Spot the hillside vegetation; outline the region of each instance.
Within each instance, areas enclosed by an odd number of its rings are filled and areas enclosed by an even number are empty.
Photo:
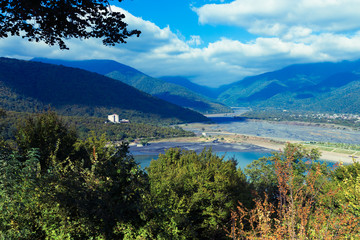
[[[80,138],[85,139],[92,135],[99,136],[106,134],[107,138],[112,141],[121,141],[125,140],[130,142],[134,140],[145,141],[156,139],[177,137],[194,136],[194,133],[182,129],[176,126],[175,127],[169,126],[160,126],[157,124],[150,124],[134,122],[123,124],[117,124],[109,122],[105,122],[105,118],[82,116],[59,116],[60,119],[65,122],[67,126],[70,126],[76,129]],[[14,140],[17,127],[31,117],[35,117],[42,114],[40,113],[31,113],[7,111],[0,110],[0,115],[3,115],[0,119],[0,127],[2,130],[2,134],[0,137],[7,140]]]
[[[230,106],[272,107],[284,109],[294,109],[308,111],[337,112],[342,113],[360,113],[359,105],[360,93],[360,61],[345,61],[337,63],[321,63],[293,65],[277,71],[265,73],[260,75],[246,78],[241,81],[234,83],[225,91],[219,96],[218,100]]]
[[[340,113],[360,113],[359,107],[360,101],[360,61],[346,61],[335,63],[330,62],[292,65],[279,70],[249,77],[237,82],[217,88],[211,88],[195,84],[183,77],[164,77],[160,79],[154,79],[128,66],[107,60],[67,61],[42,59],[38,61],[47,61],[59,64],[70,65],[81,68],[89,69],[122,81],[139,89],[174,103],[191,108],[203,113],[228,112],[229,108],[208,100],[214,99],[228,106],[235,107],[270,108],[308,111]]]
[[[127,118],[133,121],[148,123],[169,123],[203,121],[207,121],[207,118],[198,113],[167,102],[140,91],[119,81],[94,73],[79,69],[36,62],[4,58],[0,58],[0,107],[9,110],[21,112],[36,112],[50,106],[63,115],[69,115],[105,117],[109,114],[115,113],[119,114],[121,118]]]
[[[242,171],[237,165],[236,159],[226,160],[209,150],[204,149],[201,153],[176,148],[167,150],[145,170],[140,167],[129,152],[127,142],[119,146],[110,145],[104,136],[79,139],[76,131],[67,128],[65,123],[52,112],[28,119],[20,125],[16,132],[16,145],[12,147],[1,139],[0,144],[0,217],[0,238],[5,239],[102,239],[106,240],[119,239],[131,240],[136,239],[172,239],[176,240],[191,239],[360,239],[360,206],[359,202],[360,172],[360,163],[330,169],[316,160],[321,156],[316,149],[307,149],[297,144],[287,144],[283,152],[277,152],[270,156],[255,160]]]
[[[209,113],[231,112],[231,109],[226,106],[199,94],[194,92],[187,88],[177,84],[167,82],[160,79],[154,78],[126,65],[110,60],[93,60],[73,61],[39,58],[34,58],[32,61],[48,63],[83,69],[89,71],[98,73],[123,82],[140,90],[159,98],[183,107],[189,108],[204,114]]]

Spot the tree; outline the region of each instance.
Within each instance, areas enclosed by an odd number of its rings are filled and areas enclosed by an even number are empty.
[[[236,169],[236,161],[226,161],[219,157],[210,150],[204,150],[199,154],[193,151],[187,151],[176,148],[167,150],[164,154],[160,154],[158,160],[152,161],[148,169],[151,193],[153,200],[152,205],[157,209],[159,221],[159,229],[158,237],[165,239],[222,239],[226,237],[223,228],[230,216],[230,209],[234,207],[239,200],[243,202],[251,201],[251,197],[247,185],[245,176],[240,169]]]
[[[142,208],[142,200],[147,189],[148,184],[145,172],[139,167],[132,156],[128,153],[128,144],[124,143],[118,147],[106,146],[108,141],[105,141],[103,136],[99,138],[92,136],[79,144],[89,151],[91,167],[84,167],[70,161],[68,165],[59,164],[52,169],[47,182],[51,183],[52,201],[59,203],[60,208],[65,212],[63,218],[65,225],[69,225],[67,232],[75,239],[122,239],[126,233],[126,229],[130,227],[138,228],[143,224],[140,215]]]
[[[53,111],[48,111],[26,119],[23,124],[19,126],[16,135],[16,141],[18,145],[20,153],[25,157],[28,151],[34,148],[38,149],[41,168],[43,172],[47,170],[50,164],[51,156],[55,156],[58,161],[63,161],[73,153],[74,149],[74,145],[77,140],[77,134],[75,129],[70,129],[64,121]]]
[[[248,178],[248,180],[257,193],[264,197],[265,192],[269,198],[269,201],[272,202],[278,198],[278,188],[277,177],[275,171],[275,161],[278,159],[282,160],[291,159],[291,163],[294,169],[294,174],[296,178],[297,182],[303,182],[305,172],[309,170],[310,165],[305,163],[307,160],[310,161],[318,160],[320,156],[320,152],[316,149],[312,149],[310,150],[305,148],[299,144],[294,144],[288,143],[282,152],[274,152],[272,156],[267,157],[263,157],[247,165],[244,171]]]
[[[284,160],[275,155],[274,166],[278,190],[278,197],[275,202],[270,202],[266,193],[264,199],[259,198],[255,200],[255,207],[249,211],[240,203],[236,210],[232,212],[232,226],[227,235],[233,239],[344,239],[359,239],[360,235],[360,218],[349,211],[348,210],[349,206],[342,204],[338,204],[336,198],[337,194],[341,189],[331,188],[330,177],[330,173],[324,170],[324,166],[318,163],[313,163],[308,172],[304,174],[302,182],[297,181],[298,177],[296,174],[298,170],[294,164],[294,159],[296,159],[296,152],[289,152]]]
[[[137,30],[128,31],[127,25],[123,20],[126,16],[119,12],[112,11],[108,0],[18,0],[2,0],[0,3],[0,38],[5,38],[11,35],[21,36],[31,41],[43,41],[49,45],[59,45],[60,49],[68,49],[63,39],[74,38],[103,38],[103,45],[114,45],[117,43],[126,43],[125,39],[133,35],[139,36],[141,32]]]
[[[341,189],[340,194],[338,197],[340,203],[344,204],[348,204],[350,206],[350,210],[358,217],[360,217],[360,162],[354,160],[354,163],[350,165],[342,165],[334,171],[334,180],[337,182]]]
[[[45,171],[41,167],[41,160],[40,149],[28,149],[25,156],[3,144],[0,145],[0,239],[122,239],[129,234],[129,229],[140,229],[144,223],[140,215],[143,209],[142,202],[144,194],[148,192],[148,184],[146,173],[138,166],[133,157],[128,153],[128,143],[117,146],[108,146],[104,135],[98,138],[93,135],[86,140],[77,142],[76,148],[84,150],[78,154],[59,159],[56,154],[51,154]],[[49,133],[55,133],[50,129]]]

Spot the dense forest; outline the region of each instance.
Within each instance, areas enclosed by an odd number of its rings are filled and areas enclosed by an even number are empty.
[[[139,140],[144,139],[149,140],[154,139],[178,137],[194,136],[194,133],[184,130],[179,127],[161,126],[152,122],[146,123],[136,122],[137,118],[135,118],[135,122],[131,121],[130,123],[122,124],[109,123],[106,118],[82,116],[58,116],[67,126],[76,129],[77,132],[80,139],[85,139],[91,135],[100,136],[105,133],[110,141],[121,141],[125,140],[131,142],[137,139]],[[39,116],[42,113],[32,113],[8,111],[1,110],[0,125],[3,129],[1,133],[2,138],[9,141],[14,140],[17,127],[28,121],[32,118]],[[48,113],[55,114],[51,109]]]
[[[105,135],[80,139],[76,130],[70,127],[53,112],[46,112],[40,115],[30,117],[15,129],[15,144],[10,145],[2,139],[0,148],[0,239],[7,239],[358,239],[360,235],[360,162],[349,165],[340,165],[332,169],[318,162],[320,155],[316,149],[309,150],[298,144],[288,144],[283,151],[254,161],[243,170],[237,168],[236,158],[227,161],[213,153],[211,149],[205,149],[200,153],[178,149],[169,149],[143,171],[128,152],[128,145],[125,141],[121,146],[111,145]]]
[[[229,106],[255,107],[270,108],[279,108],[296,111],[300,109],[307,111],[338,113],[359,114],[359,109],[360,77],[359,73],[360,65],[360,60],[355,61],[327,62],[290,65],[284,68],[271,72],[267,72],[259,75],[247,77],[237,82],[230,84],[219,96],[217,100]]]
[[[204,114],[214,113],[231,112],[230,108],[224,105],[218,103],[214,100],[211,100],[178,84],[170,83],[161,79],[153,78],[129,66],[110,60],[87,60],[75,61],[54,59],[38,58],[34,58],[32,61],[54,64],[83,69],[91,72],[95,72],[120,81],[147,93],[171,103],[197,111]]]
[[[208,121],[207,118],[199,113],[162,100],[140,91],[135,88],[116,80],[94,73],[79,69],[42,63],[5,58],[0,58],[0,107],[6,110],[21,112],[36,112],[50,106],[62,115],[75,116],[102,117],[115,113],[133,121],[146,123],[151,122],[166,124],[185,122],[199,122]]]

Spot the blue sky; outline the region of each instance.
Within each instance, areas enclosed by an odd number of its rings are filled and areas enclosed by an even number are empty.
[[[161,28],[170,27],[172,31],[187,39],[190,39],[192,35],[201,36],[202,44],[201,46],[206,46],[208,43],[217,41],[222,37],[247,40],[251,40],[254,36],[246,31],[245,29],[235,28],[233,26],[209,24],[200,24],[198,21],[198,14],[192,9],[195,8],[200,7],[207,2],[217,2],[215,1],[195,1],[189,2],[182,0],[178,1],[160,0],[156,1],[140,0],[126,0],[122,2],[114,5],[116,5],[123,8],[130,12],[134,15],[150,21],[154,23]]]
[[[83,40],[71,39],[66,41],[71,50],[63,52],[56,47],[50,47],[43,43],[31,43],[19,37],[0,39],[0,56],[27,59],[34,57],[42,57],[77,60],[88,59],[111,59],[133,67],[153,77],[168,76],[184,76],[197,83],[209,86],[217,86],[240,80],[245,77],[279,69],[290,64],[330,61],[354,60],[360,58],[360,16],[359,12],[360,0],[299,0],[295,1],[283,0],[154,0],[125,0],[121,3],[111,1],[113,11],[124,12],[130,28],[142,30],[140,38],[129,38],[127,44],[121,44],[114,47],[103,46],[98,39]]]

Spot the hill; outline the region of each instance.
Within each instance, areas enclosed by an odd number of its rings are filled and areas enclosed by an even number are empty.
[[[358,90],[360,75],[360,61],[344,61],[337,63],[321,63],[293,65],[273,72],[266,73],[256,76],[248,77],[241,81],[232,84],[230,88],[222,93],[218,99],[226,104],[231,106],[274,107],[288,109],[295,109],[338,112],[359,113],[357,102],[360,97]]]
[[[210,113],[231,112],[231,109],[226,106],[208,98],[177,84],[167,82],[160,79],[153,78],[135,69],[123,64],[110,60],[93,60],[73,61],[39,58],[34,58],[33,61],[56,64],[83,69],[89,71],[98,73],[120,81],[159,98],[183,107],[189,108],[202,113]]]
[[[159,78],[164,81],[182,86],[196,93],[207,97],[212,99],[216,99],[221,93],[221,92],[225,91],[226,86],[222,86],[218,88],[213,88],[196,84],[192,82],[188,79],[184,77],[178,76],[165,76]]]
[[[140,91],[119,81],[94,73],[79,69],[36,62],[4,58],[0,58],[0,106],[6,110],[30,112],[40,110],[49,105],[64,115],[71,115],[105,117],[109,114],[116,112],[124,118],[136,119],[140,122],[165,122],[169,123],[180,122],[207,121],[207,118],[198,113],[167,102]]]

